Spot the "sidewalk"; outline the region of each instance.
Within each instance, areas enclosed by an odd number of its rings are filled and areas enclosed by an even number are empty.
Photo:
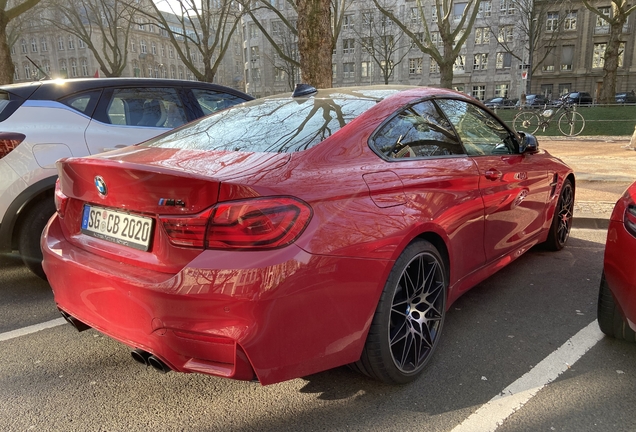
[[[581,228],[607,228],[610,215],[615,203],[630,184],[636,180],[636,151],[624,148],[630,144],[630,136],[620,137],[597,137],[588,137],[569,138],[561,137],[539,137],[539,146],[562,160],[573,168],[576,178],[576,188],[573,226]]]

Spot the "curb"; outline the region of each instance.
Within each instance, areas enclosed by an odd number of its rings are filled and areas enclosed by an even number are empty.
[[[572,228],[593,229],[598,229],[607,230],[609,226],[610,219],[608,218],[579,217],[574,216],[572,223]]]

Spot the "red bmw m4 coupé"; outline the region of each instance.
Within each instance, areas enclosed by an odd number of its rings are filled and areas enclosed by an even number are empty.
[[[391,384],[414,380],[428,363],[440,339],[446,310],[463,293],[541,242],[554,251],[565,246],[571,226],[575,183],[571,168],[538,147],[535,137],[514,132],[481,103],[466,95],[442,89],[389,86],[317,90],[301,85],[293,95],[267,97],[226,109],[136,146],[88,157],[58,161],[57,214],[50,220],[42,240],[44,267],[61,313],[79,329],[93,328],[129,346],[135,359],[163,371],[196,372],[269,384],[348,364],[368,376]]]

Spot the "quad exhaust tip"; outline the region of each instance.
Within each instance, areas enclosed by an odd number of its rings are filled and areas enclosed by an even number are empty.
[[[153,367],[157,371],[165,374],[171,371],[170,367],[160,359],[150,353],[140,349],[136,349],[131,352],[132,358],[137,362],[144,365]]]
[[[70,324],[79,332],[81,332],[90,329],[91,327],[76,318],[65,312],[61,310],[60,311],[60,312],[63,318]]]

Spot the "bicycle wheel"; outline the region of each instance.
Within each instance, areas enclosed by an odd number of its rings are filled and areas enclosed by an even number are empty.
[[[514,117],[513,122],[513,126],[516,132],[523,132],[533,134],[537,131],[541,123],[540,118],[534,112],[521,112]]]
[[[569,112],[565,112],[559,117],[558,124],[559,129],[564,136],[576,136],[580,134],[583,130],[585,126],[585,120],[583,116],[579,113],[575,111],[571,111]]]

